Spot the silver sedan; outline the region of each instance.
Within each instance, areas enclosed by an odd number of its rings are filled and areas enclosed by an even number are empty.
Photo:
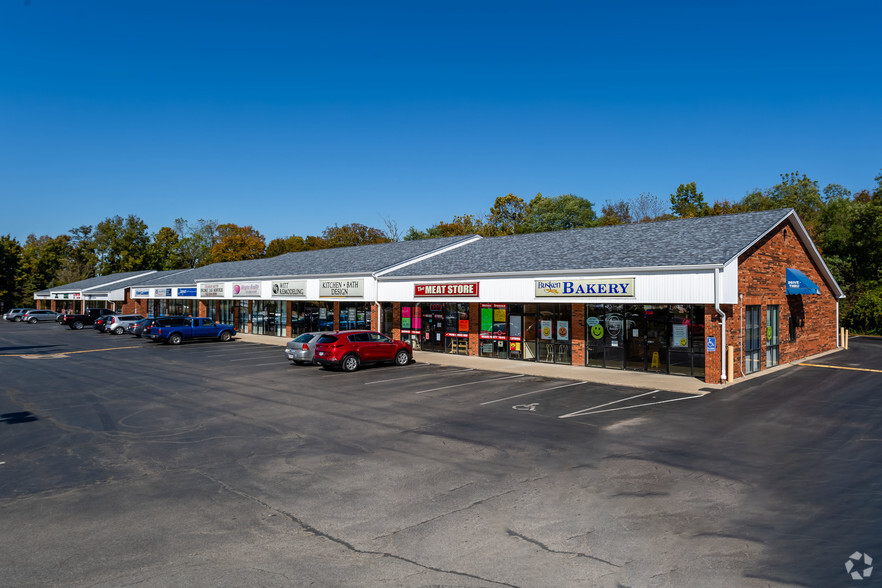
[[[315,346],[319,338],[323,333],[317,332],[307,332],[288,342],[285,351],[286,358],[298,365],[302,365],[306,363],[312,364],[314,358]]]

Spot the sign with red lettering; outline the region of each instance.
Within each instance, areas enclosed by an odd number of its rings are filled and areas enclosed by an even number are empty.
[[[440,296],[453,297],[479,297],[479,282],[472,282],[470,283],[452,283],[430,284],[415,284],[414,297],[436,297]]]

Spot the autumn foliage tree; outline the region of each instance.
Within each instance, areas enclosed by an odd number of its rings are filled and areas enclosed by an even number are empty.
[[[251,226],[241,226],[231,223],[217,225],[217,238],[210,250],[210,258],[213,263],[220,262],[258,259],[264,256],[266,245],[264,237]]]

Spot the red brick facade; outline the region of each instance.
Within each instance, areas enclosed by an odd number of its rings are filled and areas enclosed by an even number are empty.
[[[837,348],[837,297],[815,265],[809,252],[797,236],[792,224],[787,222],[771,232],[739,258],[739,304],[721,306],[726,315],[727,336],[726,345],[734,348],[734,374],[727,374],[730,382],[743,376],[743,314],[746,306],[760,305],[762,332],[766,333],[766,312],[769,305],[777,305],[779,310],[779,365],[788,363],[819,353]],[[721,348],[720,320],[712,304],[705,309],[706,335],[717,337],[718,351],[706,355],[706,383],[720,383],[720,372],[726,351]],[[821,289],[821,295],[786,295],[786,282],[785,273],[787,268],[799,269]],[[761,369],[766,369],[766,338],[762,336]],[[795,320],[795,341],[790,340],[790,318]]]

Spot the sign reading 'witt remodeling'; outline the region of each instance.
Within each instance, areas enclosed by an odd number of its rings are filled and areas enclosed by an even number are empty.
[[[540,297],[566,297],[570,296],[581,297],[635,297],[635,278],[610,278],[608,279],[566,280],[535,280],[535,296]]]
[[[362,297],[364,290],[364,280],[360,279],[352,279],[348,280],[322,280],[320,283],[320,297]]]
[[[277,282],[272,282],[272,296],[291,296],[302,297],[306,295],[306,281],[279,281]]]
[[[453,283],[431,284],[415,284],[414,297],[454,296],[469,297],[475,297],[479,296],[479,285],[476,281],[471,283]]]

